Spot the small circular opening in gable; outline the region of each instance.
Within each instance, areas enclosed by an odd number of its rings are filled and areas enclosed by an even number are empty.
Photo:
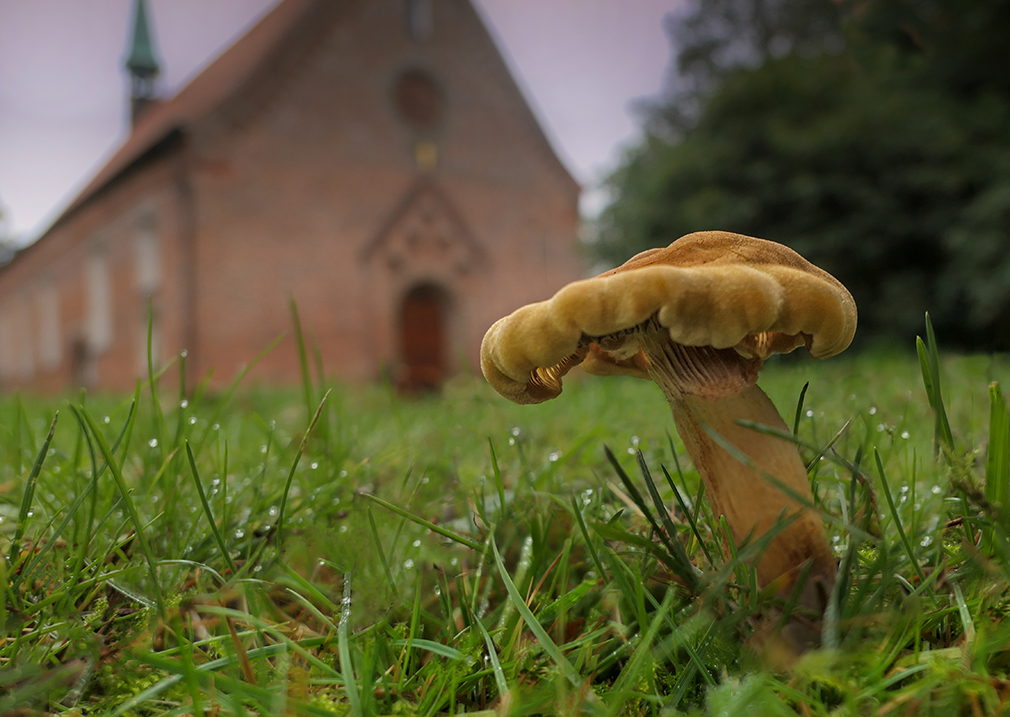
[[[441,120],[443,113],[443,99],[440,91],[433,79],[426,73],[420,70],[413,69],[405,72],[398,78],[394,90],[394,96],[396,107],[403,120],[421,130],[430,130],[435,128]]]

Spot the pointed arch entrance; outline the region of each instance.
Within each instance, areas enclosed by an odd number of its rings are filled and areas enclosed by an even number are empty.
[[[448,358],[449,296],[443,287],[433,283],[422,283],[413,286],[404,294],[400,308],[399,335],[401,367],[398,379],[401,390],[412,392],[438,390],[448,373]]]

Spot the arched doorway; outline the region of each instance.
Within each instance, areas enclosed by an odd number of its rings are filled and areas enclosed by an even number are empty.
[[[410,392],[438,390],[447,374],[448,367],[446,361],[448,296],[442,288],[433,284],[420,284],[410,289],[404,297],[400,310],[400,343],[401,369],[398,378],[399,388]]]

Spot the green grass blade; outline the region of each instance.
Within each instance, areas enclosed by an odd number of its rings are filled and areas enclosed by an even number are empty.
[[[500,501],[500,515],[504,515],[506,508],[503,480],[491,438],[488,436],[488,443],[496,489],[497,489]]]
[[[296,470],[305,451],[309,440],[322,412],[330,393],[329,389],[323,396],[317,409],[311,419],[290,467],[281,497],[276,525],[276,539],[278,548],[282,548],[282,539],[283,525],[286,514],[285,512],[289,495]]]
[[[794,416],[793,427],[792,433],[797,436],[799,432],[799,425],[801,421],[805,399],[809,386],[809,381],[804,383],[798,398]]]
[[[686,504],[685,500],[680,491],[676,486],[669,472],[662,464],[661,467],[674,495],[677,502],[685,516],[694,535],[710,566],[715,564],[711,554],[697,527],[694,517]]]
[[[945,450],[949,455],[953,454],[954,447],[953,440],[942,396],[939,361],[938,347],[930,318],[928,312],[925,316],[927,338],[925,344],[920,337],[916,337],[916,346],[925,388],[930,405],[934,412],[934,435],[935,449],[938,453]]]
[[[41,449],[38,453],[32,469],[26,482],[19,511],[17,523],[10,547],[9,557],[10,563],[14,564],[21,549],[21,542],[24,536],[35,493],[37,482],[54,436],[58,418],[58,411],[54,416],[49,431]]]
[[[880,481],[890,512],[904,549],[917,576],[921,583],[925,581],[925,576],[914,552],[898,513],[885,473],[879,451],[874,447],[874,455],[878,470]]]
[[[163,413],[158,395],[152,349],[153,341],[153,298],[149,296],[147,304],[146,354],[150,394],[158,431],[159,449],[164,451],[166,447],[166,427]]]
[[[990,411],[989,436],[986,460],[986,477],[984,493],[987,502],[996,508],[997,516],[991,516],[1006,525],[1010,524],[1010,460],[1010,415],[1008,415],[1007,405],[997,382],[993,382],[989,387]],[[992,527],[985,527],[983,531],[982,548],[988,554],[993,556],[995,535]]]
[[[361,493],[362,496],[393,512],[400,516],[464,546],[476,551],[482,552],[483,548],[481,544],[464,537],[432,522],[426,520],[373,495],[368,493]]]
[[[551,658],[564,676],[577,688],[581,686],[583,679],[567,659],[526,604],[515,585],[509,576],[499,552],[493,534],[489,538],[496,567],[500,575],[512,602],[529,629],[537,639],[544,650]]]
[[[289,295],[289,303],[295,334],[296,344],[298,350],[307,420],[311,420],[313,413],[312,387],[306,348],[296,302],[293,295]]]
[[[572,510],[575,515],[587,549],[596,568],[597,572],[597,578],[602,580],[606,573],[595,545],[590,535],[583,515],[578,503],[578,497],[572,496]]]
[[[682,569],[682,576],[690,589],[693,593],[698,588],[698,571],[691,562],[680,540],[677,529],[670,517],[670,513],[661,497],[645,460],[644,454],[639,450],[636,454],[637,461],[657,512],[665,529],[665,533],[660,532],[661,539],[665,535],[664,544],[668,546],[676,562]]]
[[[484,640],[495,679],[499,697],[502,698],[507,694],[509,689],[507,681],[497,653],[497,649],[493,639],[478,617],[470,611],[469,606],[465,604],[465,601],[461,601],[462,608],[469,614],[471,625],[475,625]]]
[[[651,672],[648,660],[654,647],[655,640],[660,628],[665,621],[676,592],[675,590],[668,589],[662,603],[654,613],[653,619],[639,639],[632,655],[613,686],[612,691],[619,694],[624,691],[630,689],[643,679],[642,672]]]
[[[604,450],[608,460],[621,480],[630,497],[642,513],[651,526],[653,530],[661,539],[668,552],[668,556],[664,561],[670,569],[684,581],[689,590],[693,592],[697,586],[697,576],[694,568],[686,558],[686,554],[682,557],[687,563],[681,562],[682,556],[678,555],[676,549],[655,518],[634,483],[623,469],[611,450],[605,445]],[[683,555],[683,549],[681,545],[681,552]]]
[[[371,531],[386,579],[395,598],[399,600],[399,593],[392,575],[386,555],[383,547],[381,541],[376,523],[370,507],[366,507],[366,513]]]
[[[349,625],[352,600],[351,595],[351,573],[344,573],[343,595],[338,630],[338,649],[340,668],[351,709],[351,714],[355,717],[361,717],[362,713],[361,699],[356,681],[350,652],[349,635]]]
[[[164,620],[165,611],[163,592],[158,577],[155,560],[146,536],[144,523],[141,519],[121,471],[103,434],[88,411],[82,407],[78,409],[72,406],[72,410],[79,414],[87,424],[103,458],[106,462],[115,482],[134,527],[136,536],[148,566],[159,613]]]
[[[229,551],[225,544],[202,485],[194,455],[188,440],[184,442],[194,483],[206,517],[209,524],[215,541],[232,576],[236,575],[236,568]]]

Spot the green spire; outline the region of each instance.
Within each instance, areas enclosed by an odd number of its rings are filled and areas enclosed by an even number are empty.
[[[154,53],[153,43],[148,21],[148,16],[145,0],[134,0],[134,19],[133,32],[125,65],[132,75],[145,80],[151,79],[158,75],[160,69]]]

